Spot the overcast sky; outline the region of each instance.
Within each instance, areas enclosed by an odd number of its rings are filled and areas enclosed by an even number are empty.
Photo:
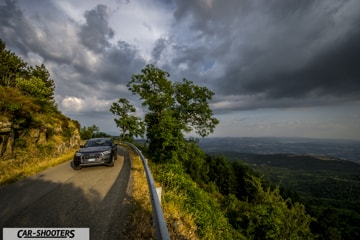
[[[120,98],[127,98],[138,110],[139,116],[144,112],[137,97],[131,94],[126,86],[132,74],[138,74],[146,64],[151,63],[169,72],[172,81],[181,81],[184,77],[215,92],[211,104],[212,108],[220,123],[212,136],[255,137],[265,136],[360,139],[360,0],[354,0],[188,0],[76,0],[17,0],[0,0],[0,37],[9,49],[31,65],[45,64],[56,84],[56,101],[63,114],[79,121],[82,126],[98,125],[101,131],[113,134],[120,133],[113,120],[115,116],[109,112],[109,106]]]

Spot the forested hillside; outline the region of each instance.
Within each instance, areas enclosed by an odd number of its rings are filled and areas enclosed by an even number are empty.
[[[173,161],[158,163],[151,163],[155,179],[160,182],[164,190],[163,195],[163,209],[168,215],[168,220],[180,222],[187,227],[189,232],[194,231],[199,239],[314,239],[318,236],[310,226],[317,221],[307,211],[302,203],[294,201],[277,186],[273,185],[261,177],[244,163],[239,161],[231,162],[223,157],[206,155],[202,150],[198,148],[195,142],[189,142],[183,152],[183,161]],[[171,215],[172,209],[180,209],[181,215]],[[142,150],[146,152],[147,148]]]
[[[57,108],[54,99],[55,84],[51,78],[49,72],[43,64],[39,66],[30,66],[14,53],[6,49],[5,43],[0,38],[0,168],[1,184],[12,180],[11,173],[15,171],[18,179],[24,172],[27,166],[45,161],[47,157],[52,157],[59,156],[69,150],[79,146],[79,132],[80,124],[63,115]]]
[[[356,163],[331,157],[310,155],[272,154],[253,154],[225,151],[217,155],[225,156],[231,161],[240,161],[247,165],[273,183],[279,185],[286,195],[304,203],[309,211],[317,220],[312,225],[313,231],[320,233],[320,239],[358,239],[360,232],[359,224],[360,220],[360,165]]]

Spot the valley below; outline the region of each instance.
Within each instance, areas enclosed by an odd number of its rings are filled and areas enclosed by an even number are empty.
[[[244,137],[235,138],[231,137],[224,137],[222,138],[211,138],[201,139],[199,142],[199,146],[205,151],[209,153],[213,152],[230,151],[243,153],[266,154],[288,154],[307,155],[311,155],[326,158],[335,158],[352,161],[360,164],[360,140],[348,140],[301,138],[287,138],[265,137],[262,138]]]
[[[200,141],[199,146],[210,155],[222,156],[231,161],[239,161],[249,166],[258,174],[275,186],[279,186],[284,196],[291,198],[291,200],[304,203],[308,211],[317,219],[313,226],[318,232],[331,231],[324,235],[342,236],[342,239],[357,239],[360,235],[360,228],[358,224],[360,220],[360,147],[360,141],[307,139],[295,138],[214,138]],[[327,226],[327,230],[323,230],[323,226]]]

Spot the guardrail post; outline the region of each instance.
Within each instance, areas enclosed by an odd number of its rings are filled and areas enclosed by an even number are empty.
[[[156,190],[159,200],[161,206],[161,199],[162,187],[157,187]]]

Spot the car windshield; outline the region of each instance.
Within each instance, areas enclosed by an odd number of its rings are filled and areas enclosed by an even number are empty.
[[[93,139],[95,140],[90,140],[86,143],[85,147],[90,147],[105,146],[111,146],[112,144],[111,145],[111,140],[103,139],[95,139],[97,140]]]

